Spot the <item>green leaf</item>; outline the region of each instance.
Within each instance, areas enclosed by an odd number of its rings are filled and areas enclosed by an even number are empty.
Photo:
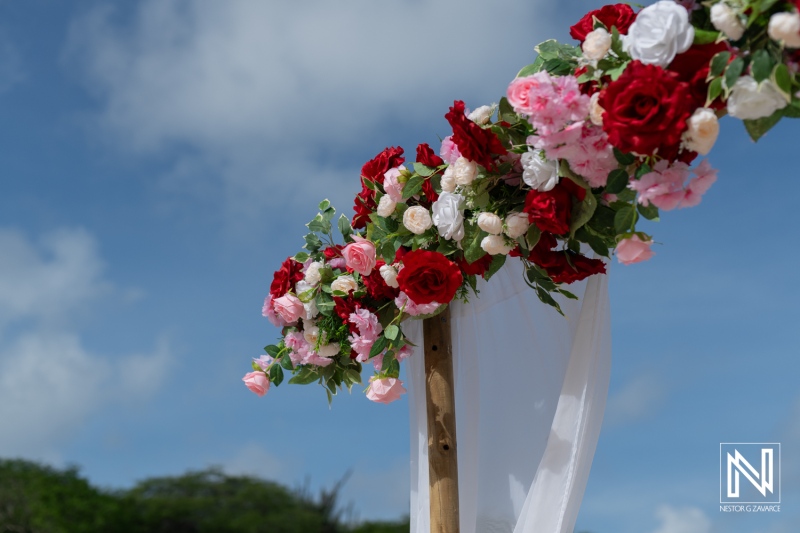
[[[588,190],[583,201],[574,206],[570,224],[570,235],[574,235],[575,231],[587,223],[592,218],[597,206],[597,202],[595,196]]]
[[[396,339],[400,332],[398,326],[391,324],[385,329],[384,334],[386,338],[392,341]]]
[[[370,351],[369,357],[371,358],[378,355],[386,349],[388,343],[385,334],[379,336],[373,345]]]
[[[640,214],[645,218],[649,220],[655,221],[659,221],[659,210],[655,205],[651,203],[647,206],[642,205],[644,204],[637,203],[637,209]]]
[[[375,183],[371,180],[365,179],[362,176],[362,182],[366,188],[370,190],[375,191],[376,189]]]
[[[637,179],[641,179],[641,177],[651,172],[652,170],[650,166],[648,164],[644,163],[637,168],[635,172],[635,178]]]
[[[717,77],[721,75],[724,71],[730,60],[731,54],[729,51],[724,51],[716,54],[712,59],[710,63],[710,67],[709,76],[713,77]]]
[[[624,166],[628,166],[636,161],[636,156],[630,154],[624,153],[617,148],[613,148],[614,153],[615,157],[620,164]]]
[[[752,57],[751,68],[751,73],[755,80],[760,83],[770,77],[773,69],[773,61],[769,53],[764,49],[760,49],[755,52]]]
[[[741,57],[737,57],[726,67],[724,78],[724,87],[729,91],[731,90],[743,72],[745,65],[744,59]]]
[[[617,194],[627,187],[629,176],[627,171],[623,169],[615,169],[609,173],[605,190],[606,194]]]
[[[322,242],[315,234],[311,233],[306,235],[304,239],[306,243],[304,247],[311,253],[317,252],[321,248]]]
[[[346,215],[342,214],[339,218],[337,224],[339,232],[341,233],[345,241],[352,240],[351,236],[353,232],[349,219]]]
[[[415,162],[413,165],[414,171],[421,176],[426,177],[433,175],[437,170],[437,169],[429,167],[423,164]]]
[[[563,311],[561,310],[560,306],[552,297],[546,290],[541,287],[537,287],[536,290],[537,295],[542,302],[555,308],[559,313],[563,315]]]
[[[305,252],[298,252],[294,257],[295,261],[300,262],[298,263],[303,263],[308,260],[309,256],[309,254]]]
[[[505,96],[500,99],[499,105],[498,116],[499,120],[504,120],[510,123],[516,122],[518,118],[512,107]]]
[[[774,112],[772,115],[758,119],[752,120],[743,120],[745,128],[753,141],[757,141],[780,121],[784,113],[783,108]]]
[[[616,213],[614,220],[615,227],[618,234],[626,233],[634,228],[637,217],[636,210],[630,205],[623,207]]]
[[[587,226],[581,228],[576,232],[575,237],[582,242],[589,244],[593,251],[599,255],[606,257],[609,257],[609,250],[603,239],[587,230]]]
[[[526,77],[532,75],[541,71],[544,63],[544,59],[540,54],[533,63],[528,65],[524,67],[518,72],[516,76],[517,78]]]
[[[563,76],[572,73],[574,69],[573,63],[559,58],[545,60],[543,67],[548,73],[554,76]]]
[[[466,246],[465,253],[465,258],[469,263],[473,263],[487,254],[480,246],[482,239],[488,234],[475,225],[465,222],[465,236],[462,242],[462,246]]]
[[[628,66],[628,62],[625,62],[606,70],[605,73],[610,77],[612,81],[616,81],[623,73]]]
[[[296,375],[289,380],[288,384],[297,384],[304,385],[312,383],[319,380],[319,376],[317,372],[308,367],[303,367]]]
[[[270,367],[269,374],[270,382],[276,386],[280,385],[284,378],[284,373],[282,367],[279,365],[273,365]]]
[[[403,189],[402,196],[404,200],[409,198],[419,193],[425,180],[425,177],[415,175],[406,183]]]
[[[525,238],[528,246],[528,250],[532,250],[538,243],[540,239],[541,235],[541,230],[533,223],[529,228],[526,234]]]
[[[327,199],[326,199],[319,203],[319,209],[321,212],[327,210],[330,206],[330,201]]]
[[[274,358],[278,356],[280,349],[278,346],[274,345],[269,345],[264,348],[264,349],[268,355]]]
[[[507,256],[502,254],[497,255],[493,256],[492,261],[489,267],[484,275],[484,279],[488,280],[501,269],[506,260]]]
[[[362,382],[361,374],[355,370],[351,368],[345,370],[344,375],[344,379],[352,384],[361,384]]]
[[[310,231],[315,232],[326,233],[330,232],[331,226],[330,222],[324,219],[323,216],[318,214],[314,220],[310,221],[307,225]]]
[[[704,30],[696,28],[694,30],[694,37],[693,44],[697,45],[701,45],[715,43],[718,38],[719,38],[720,34],[719,32],[710,30]]]
[[[786,65],[780,62],[775,68],[772,74],[772,80],[782,94],[786,98],[787,102],[791,100],[792,77]]]
[[[280,366],[289,371],[293,371],[294,370],[294,366],[292,362],[290,357],[287,354],[280,359]]]
[[[380,249],[380,254],[384,259],[386,263],[391,264],[394,260],[397,251],[397,247],[396,247],[394,242],[390,240],[384,242]]]
[[[440,239],[438,246],[436,250],[439,253],[443,255],[450,255],[455,252],[458,248],[456,242],[452,240]]]
[[[560,43],[554,39],[550,39],[541,43],[535,47],[536,52],[546,61],[553,59],[564,59],[579,58],[582,54],[580,48],[572,45]]]
[[[709,85],[707,94],[706,107],[710,106],[723,92],[723,77],[718,77],[713,79]]]

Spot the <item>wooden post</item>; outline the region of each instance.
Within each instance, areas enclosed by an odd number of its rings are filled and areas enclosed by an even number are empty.
[[[459,510],[456,427],[450,307],[437,316],[423,320],[426,387],[428,443],[430,502],[430,533],[459,533]]]

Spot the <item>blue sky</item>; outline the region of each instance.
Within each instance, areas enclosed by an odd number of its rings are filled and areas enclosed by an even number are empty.
[[[259,400],[239,381],[250,360],[279,334],[259,313],[273,270],[302,244],[303,225],[324,197],[349,214],[361,164],[389,144],[407,149],[448,134],[443,115],[456,97],[472,108],[498,100],[516,71],[533,59],[533,46],[546,38],[568,39],[566,28],[599,2],[481,1],[323,2],[100,1],[0,0],[0,313],[0,456],[79,464],[93,482],[113,488],[144,478],[220,464],[230,472],[259,474],[292,485],[329,485],[353,468],[345,496],[364,517],[397,518],[408,508],[408,404],[375,405],[359,394],[337,397],[330,411],[321,390],[284,386]],[[794,157],[799,123],[784,121],[755,146],[734,119],[725,118],[722,136],[709,158],[721,176],[698,208],[667,213],[652,231],[661,244],[648,264],[611,268],[614,356],[609,406],[577,529],[601,533],[787,533],[800,519],[800,368],[796,338],[800,293],[793,277],[800,262],[796,213],[800,189]],[[783,446],[783,506],[778,515],[724,515],[718,510],[719,442],[781,442]]]

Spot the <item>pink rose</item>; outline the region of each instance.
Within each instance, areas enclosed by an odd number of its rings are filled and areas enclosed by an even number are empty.
[[[273,301],[273,307],[278,316],[288,324],[295,323],[300,317],[305,316],[305,309],[303,303],[296,296],[287,293],[287,294]]]
[[[404,166],[399,167],[390,169],[384,174],[384,180],[383,184],[385,192],[391,199],[393,201],[397,203],[403,202],[402,193],[405,184],[399,182],[399,178],[401,175],[401,170],[405,170]]]
[[[256,365],[264,371],[268,371],[269,367],[270,367],[274,360],[271,356],[267,355],[261,355],[259,359],[252,358]]]
[[[396,378],[384,378],[376,379],[374,375],[370,379],[370,385],[366,395],[369,400],[380,403],[390,403],[400,398],[401,395],[408,391],[403,387],[403,382]]]
[[[265,298],[264,304],[262,308],[262,315],[267,318],[275,326],[281,328],[287,325],[285,321],[279,316],[277,314],[274,307],[274,302],[271,294]]]
[[[451,135],[445,138],[442,142],[440,151],[440,155],[444,161],[445,161],[449,164],[454,164],[461,156],[461,154]]]
[[[648,260],[655,254],[650,248],[653,240],[643,241],[635,234],[630,237],[623,240],[616,246],[616,254],[619,262],[626,265],[632,264]]]
[[[510,84],[507,90],[507,99],[514,110],[518,113],[529,115],[532,113],[532,107],[530,99],[531,90],[539,87],[540,81],[532,76],[521,77],[514,79]]]
[[[376,264],[376,253],[375,246],[369,241],[358,235],[353,235],[355,242],[348,244],[342,251],[346,265],[363,276],[368,276],[372,271]]]
[[[249,390],[255,393],[260,397],[265,395],[269,389],[270,383],[265,373],[263,372],[250,372],[243,377],[242,379]]]

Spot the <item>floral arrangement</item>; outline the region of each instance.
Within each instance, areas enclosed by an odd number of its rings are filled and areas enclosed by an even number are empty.
[[[538,58],[520,71],[499,103],[469,111],[457,100],[445,116],[452,129],[437,153],[427,144],[417,146],[415,162],[406,164],[402,147],[387,148],[363,166],[352,221],[323,200],[305,238],[304,251],[286,259],[274,275],[262,314],[283,331],[281,340],[253,363],[253,370],[242,379],[250,390],[261,396],[291,373],[290,383],[323,385],[330,400],[339,390],[361,384],[362,364],[371,363],[375,371],[365,391],[371,401],[389,403],[406,391],[399,378],[400,362],[410,355],[412,346],[400,327],[404,319],[433,317],[455,299],[465,300],[477,290],[477,278],[490,279],[511,256],[525,263],[525,281],[543,302],[560,311],[559,298],[576,298],[564,286],[607,270],[604,260],[613,254],[625,265],[652,258],[652,237],[636,228],[641,218],[658,221],[660,211],[696,206],[717,177],[707,160],[694,164],[711,150],[719,133],[718,118],[725,114],[741,119],[755,141],[784,117],[800,117],[800,0],[726,0],[705,2],[661,0],[637,12],[627,4],[606,5],[583,16],[569,31],[580,46],[547,41],[537,46]]]

